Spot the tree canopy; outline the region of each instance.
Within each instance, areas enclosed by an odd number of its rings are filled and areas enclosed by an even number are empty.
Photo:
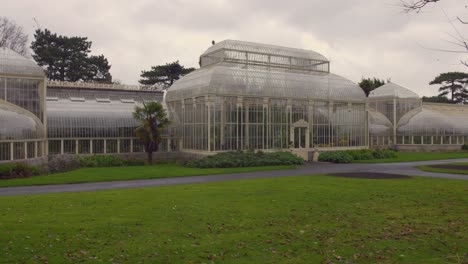
[[[440,103],[445,103],[449,104],[453,102],[447,97],[445,96],[433,96],[429,97],[423,96],[422,99],[423,102]]]
[[[13,21],[5,17],[0,17],[0,47],[5,47],[10,49],[24,56],[28,55],[29,53],[27,44],[28,40],[28,36],[24,32],[22,27],[18,25]]]
[[[136,135],[143,144],[148,157],[148,163],[152,165],[152,153],[159,150],[159,144],[161,143],[162,135],[163,130],[169,123],[166,112],[161,103],[157,102],[149,102],[145,103],[144,102],[142,107],[136,105],[133,115],[135,119],[141,122],[140,126],[136,128],[135,133]]]
[[[360,82],[358,84],[362,89],[365,93],[367,97],[368,97],[371,91],[385,84],[386,82],[377,78],[373,77],[375,78],[362,78]]]
[[[446,72],[448,73],[443,73],[436,77],[436,78],[428,84],[433,85],[441,85],[439,88],[439,96],[446,96],[450,94],[451,96],[450,98],[452,103],[466,103],[468,100],[468,90],[465,86],[468,82],[468,73],[458,72]]]
[[[102,55],[96,56],[90,55],[92,43],[85,37],[69,37],[56,34],[47,29],[37,29],[34,34],[35,40],[32,42],[31,47],[34,53],[33,56],[37,63],[45,69],[48,77],[51,80],[76,82],[77,81],[93,82],[108,83],[112,83],[112,77],[109,71],[111,66],[106,58]]]
[[[171,63],[167,63],[163,65],[152,66],[148,72],[143,70],[140,76],[142,78],[139,80],[139,84],[155,86],[159,87],[163,89],[167,89],[177,80],[181,77],[195,70],[195,68],[185,68],[184,66],[180,65],[179,60]]]

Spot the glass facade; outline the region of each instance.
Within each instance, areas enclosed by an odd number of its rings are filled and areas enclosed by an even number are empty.
[[[162,101],[164,93],[156,91],[147,91],[128,86],[113,85],[101,86],[94,84],[49,82],[47,94],[48,146],[49,154],[99,154],[122,153],[142,152],[142,146],[135,136],[134,132],[139,123],[134,119],[132,114],[136,106],[146,101]],[[169,150],[169,133],[167,132],[160,147],[162,151],[174,150],[176,146]]]
[[[46,151],[45,108],[45,88],[44,73],[41,68],[32,61],[6,48],[0,48],[0,161],[23,160],[45,157]]]
[[[431,103],[423,103],[419,96],[405,88],[392,83],[389,83],[371,92],[369,99],[369,121],[370,145],[378,147],[382,146],[405,145],[460,145],[468,143],[468,106],[462,105]]]
[[[200,58],[201,68],[177,81],[167,93],[166,100],[173,121],[173,128],[182,138],[182,149],[190,151],[216,151],[258,149],[266,150],[273,149],[352,148],[367,147],[367,123],[366,98],[363,92],[357,85],[342,77],[329,73],[329,63],[326,58],[316,52],[245,42],[228,40],[219,43],[210,48]]]

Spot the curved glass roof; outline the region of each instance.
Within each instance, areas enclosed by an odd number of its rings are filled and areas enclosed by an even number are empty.
[[[19,109],[0,103],[0,140],[30,139],[44,138],[43,131],[43,126],[38,119],[29,116],[20,112]]]
[[[41,78],[45,76],[43,69],[39,66],[32,60],[25,57],[17,53],[10,49],[4,47],[0,47],[0,75],[14,75],[36,77],[41,77]]]
[[[315,60],[329,61],[325,56],[313,51],[301,49],[285,47],[266,44],[262,44],[250,42],[234,40],[225,40],[220,42],[219,42],[207,49],[201,56],[202,57],[220,50],[234,50],[250,52],[255,53],[259,53],[290,57],[305,58]]]
[[[421,110],[416,109],[409,112],[403,116],[399,123],[398,132],[401,133],[424,134],[428,133],[435,134],[439,133],[452,134],[464,134],[468,133],[468,106],[460,105],[432,104],[424,103]]]
[[[142,101],[160,101],[162,97],[161,93],[155,93],[124,91],[97,91],[69,89],[49,89],[47,101],[48,133],[49,138],[84,138],[95,137],[99,138],[108,137],[134,137],[134,128],[138,126],[139,122],[134,119],[132,114],[136,105],[140,105]]]
[[[334,74],[312,72],[307,74],[277,71],[270,71],[248,68],[244,69],[240,67],[230,67],[222,65],[213,65],[213,66],[201,68],[185,76],[179,80],[171,87],[167,93],[166,98],[168,102],[178,100],[206,95],[216,95],[277,98],[331,100],[357,102],[362,102],[367,98],[362,90],[358,85],[347,79]]]
[[[393,133],[392,130],[393,126],[391,121],[383,114],[377,111],[371,110],[368,111],[369,115],[369,134],[375,136],[379,136],[390,135]]]
[[[393,98],[402,99],[420,99],[419,95],[406,88],[391,82],[388,83],[370,92],[369,97],[370,98],[388,98],[395,99]]]

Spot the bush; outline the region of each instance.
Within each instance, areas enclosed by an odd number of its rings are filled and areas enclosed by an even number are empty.
[[[353,161],[354,160],[353,157],[349,152],[345,151],[331,151],[329,152],[325,152],[320,154],[319,157],[319,161],[327,162],[340,163],[349,163]]]
[[[353,161],[362,160],[382,159],[393,158],[397,157],[397,152],[392,150],[386,149],[381,150],[358,150],[336,151],[324,152],[319,155],[319,161],[327,162],[342,163],[349,163]]]
[[[211,156],[206,157],[201,159],[188,162],[186,166],[200,168],[220,168],[243,167],[265,166],[288,165],[300,165],[304,163],[303,159],[289,152],[281,152],[265,153],[260,151],[256,153],[252,151],[246,152],[238,151],[236,152],[229,152],[221,153]]]
[[[119,157],[114,156],[110,155],[94,155],[92,156],[87,156],[77,157],[77,159],[81,167],[108,167],[131,166],[140,166],[145,164],[144,161],[140,160],[125,160]]]
[[[464,144],[462,147],[462,150],[468,151],[468,144]]]
[[[48,169],[50,173],[58,173],[70,171],[80,168],[80,163],[75,156],[65,155],[55,155],[50,158],[48,164]]]
[[[42,173],[42,169],[38,167],[32,166],[27,165],[22,163],[16,163],[14,164],[6,164],[0,165],[0,179],[26,178],[29,177],[41,174]]]

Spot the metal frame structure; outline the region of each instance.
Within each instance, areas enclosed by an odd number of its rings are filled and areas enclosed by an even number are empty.
[[[0,48],[0,162],[5,161],[34,159],[43,158],[47,156],[46,145],[46,135],[47,119],[45,115],[46,110],[45,99],[46,88],[45,83],[45,75],[42,69],[32,61],[6,48]]]
[[[253,149],[261,150],[282,149],[304,150],[306,156],[311,148],[330,149],[367,148],[367,124],[366,97],[361,88],[349,80],[329,72],[329,61],[317,52],[239,41],[227,40],[210,47],[200,58],[201,68],[182,78],[171,87],[166,96],[166,102],[173,121],[173,127],[177,135],[183,139],[181,147],[184,151],[207,152]]]
[[[460,105],[433,103],[423,103],[418,95],[407,89],[393,83],[389,83],[371,92],[369,97],[370,135],[370,146],[375,147],[401,145],[460,145],[468,143],[468,106]]]

